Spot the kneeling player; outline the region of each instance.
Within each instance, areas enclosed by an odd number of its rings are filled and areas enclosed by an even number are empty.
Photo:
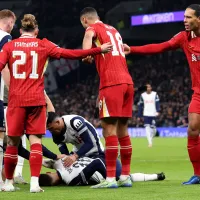
[[[91,157],[96,157],[100,155],[104,155],[104,149],[102,144],[98,136],[98,134],[95,128],[92,124],[82,117],[77,115],[65,115],[61,117],[57,116],[54,112],[49,112],[48,115],[47,125],[47,129],[52,133],[54,143],[58,144],[59,149],[62,154],[69,154],[68,149],[66,152],[66,144],[64,143],[70,143],[74,145],[73,153],[72,155],[67,157],[63,160],[66,167],[68,167],[74,163],[77,159],[84,156]]]

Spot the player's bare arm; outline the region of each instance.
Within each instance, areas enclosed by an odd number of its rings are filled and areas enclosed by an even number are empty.
[[[94,35],[94,31],[90,30],[86,31],[84,36],[83,43],[82,45],[83,49],[88,49],[92,48],[92,43]]]
[[[124,44],[124,51],[126,55],[131,54],[129,53],[134,54],[155,54],[160,53],[174,49],[174,48],[170,43],[168,40],[167,42],[165,42],[157,44],[152,44],[141,46],[129,46],[126,44]]]
[[[47,106],[47,112],[55,112],[55,109],[50,99],[46,93],[45,91],[45,98]]]
[[[10,72],[7,65],[6,65],[4,69],[3,69],[1,73],[4,81],[7,88],[9,89],[10,81]]]
[[[90,49],[92,46],[92,40],[94,36],[94,32],[92,31],[86,31],[83,41],[83,45],[82,43],[83,49]],[[91,64],[94,60],[95,59],[91,56],[87,56],[87,57],[82,59],[83,62],[86,62]]]

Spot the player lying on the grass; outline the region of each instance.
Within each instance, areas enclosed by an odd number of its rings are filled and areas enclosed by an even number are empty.
[[[66,143],[70,143],[74,145],[73,152],[73,154],[67,157],[63,160],[65,167],[69,166],[74,163],[77,159],[84,156],[91,157],[95,157],[100,155],[104,155],[104,149],[102,144],[98,136],[98,134],[95,128],[92,124],[82,117],[77,115],[65,115],[61,117],[57,116],[54,112],[49,112],[48,115],[47,125],[47,129],[52,133],[54,143],[58,144],[59,149],[62,154],[69,154],[69,153],[68,149],[66,152]]]
[[[40,185],[43,186],[54,186],[58,185],[63,184],[70,186],[81,185],[79,186],[86,185],[94,185],[99,183],[106,178],[106,171],[105,162],[104,158],[99,157],[94,159],[86,157],[82,157],[77,160],[74,164],[69,167],[64,167],[61,159],[56,161],[49,160],[45,160],[42,165],[55,170],[57,171],[55,172],[48,172],[45,174],[40,174],[39,181]],[[162,180],[166,179],[164,173],[155,174],[133,173],[135,174],[130,174],[131,180],[133,182],[142,181],[146,181]],[[121,164],[119,160],[117,160],[116,166],[116,174],[117,180],[118,180],[121,173]]]

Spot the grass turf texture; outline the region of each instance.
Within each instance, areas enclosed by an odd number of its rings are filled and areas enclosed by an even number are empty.
[[[186,138],[155,138],[153,148],[148,148],[146,138],[132,138],[133,150],[131,172],[158,173],[162,171],[165,172],[167,178],[163,181],[145,182],[140,182],[134,183],[132,188],[104,189],[90,189],[89,186],[69,187],[65,186],[59,187],[42,187],[45,191],[44,193],[34,194],[29,193],[29,185],[17,185],[21,190],[11,193],[0,192],[0,200],[7,200],[5,199],[14,200],[29,200],[33,199],[50,200],[106,200],[106,199],[113,200],[133,200],[131,199],[140,200],[187,200],[199,198],[199,193],[200,185],[184,186],[180,183],[189,179],[193,172],[193,171],[188,158],[186,146]],[[57,147],[53,144],[51,139],[44,139],[42,143],[55,152],[58,152]],[[24,178],[29,181],[30,177],[28,161],[25,161],[24,170],[23,169]],[[51,171],[43,167],[42,172]]]

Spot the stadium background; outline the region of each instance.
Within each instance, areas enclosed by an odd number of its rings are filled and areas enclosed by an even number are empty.
[[[184,29],[183,22],[164,23],[141,26],[131,26],[131,16],[155,13],[172,12],[183,10],[192,3],[199,3],[199,0],[194,1],[190,0],[145,0],[141,1],[99,0],[97,1],[91,0],[0,0],[0,9],[8,8],[14,11],[19,18],[26,13],[30,13],[35,14],[39,23],[40,32],[39,37],[41,38],[46,37],[61,46],[71,48],[77,48],[81,46],[84,31],[79,21],[79,13],[82,8],[86,6],[92,6],[97,9],[102,20],[109,23],[117,28],[123,37],[125,42],[131,45],[141,45],[154,42],[161,42],[169,39],[175,34]],[[0,199],[19,200],[36,199],[61,200],[65,199],[70,200],[99,200],[106,199],[113,200],[120,199],[127,200],[132,199],[147,200],[190,200],[199,198],[199,186],[184,187],[180,184],[192,175],[192,168],[188,158],[186,146],[186,138],[155,138],[153,148],[147,148],[147,143],[146,138],[132,138],[133,150],[131,172],[158,173],[164,171],[167,177],[165,181],[159,182],[148,182],[134,183],[133,188],[125,190],[120,188],[112,192],[109,190],[92,190],[88,187],[45,187],[45,193],[37,194],[29,194],[29,185],[20,185],[20,190],[15,193],[0,193]],[[158,92],[161,100],[161,114],[158,119],[158,123],[160,135],[171,137],[185,137],[187,125],[187,109],[192,92],[190,89],[191,82],[188,66],[184,54],[180,51],[174,51],[158,55],[150,56],[128,56],[127,59],[130,71],[135,83],[135,88],[138,88],[147,81],[151,81],[154,89]],[[72,61],[66,60],[56,61],[50,60],[45,82],[47,92],[55,105],[58,114],[64,114],[77,113],[87,118],[97,127],[99,127],[99,121],[93,117],[95,104],[98,88],[98,79],[94,65],[87,65],[77,61]],[[136,132],[135,136],[142,134],[141,127],[142,123],[137,121],[136,117],[137,109],[137,104],[140,92],[136,91],[135,96],[135,102],[133,107],[134,113],[133,117],[129,125],[131,130]],[[51,139],[44,139],[42,143],[55,153],[58,153],[58,149],[53,143]],[[29,181],[30,177],[29,163],[25,160],[25,165],[23,171],[24,178]],[[12,35],[14,39],[19,36],[19,26],[20,22],[18,18]],[[42,168],[43,173],[50,170]]]
[[[131,26],[131,16],[136,15],[182,11],[193,1],[189,0],[136,0],[138,1],[131,0],[127,1],[113,0],[108,1],[104,0],[95,1],[91,0],[31,0],[0,0],[0,9],[7,8],[13,10],[16,14],[18,18],[12,35],[14,39],[19,36],[20,17],[25,13],[31,13],[35,15],[39,23],[39,27],[40,31],[39,36],[41,38],[45,37],[62,47],[71,48],[81,48],[81,44],[84,32],[79,20],[79,14],[82,8],[89,6],[96,8],[100,16],[101,20],[110,24],[117,28],[121,34],[125,43],[132,45],[140,45],[167,40],[184,28],[182,21],[176,22],[168,22],[173,20],[160,19],[169,23],[157,23],[155,20],[151,25],[135,26]],[[142,56],[132,55],[127,57],[127,61],[129,69],[135,83],[136,92],[135,93],[135,101],[133,107],[133,117],[129,123],[129,127],[143,127],[143,122],[137,120],[137,104],[141,93],[137,89],[148,81],[152,83],[153,89],[158,92],[160,98],[161,106],[160,115],[157,120],[157,127],[187,127],[187,110],[190,98],[192,93],[190,88],[191,84],[188,65],[184,55],[180,50],[157,55],[149,56]],[[94,64],[92,65],[85,64],[80,61],[62,60],[50,60],[45,82],[46,91],[52,100],[58,114],[78,114],[83,116],[95,125],[95,127],[100,127],[99,119],[94,118],[95,103],[98,91],[98,78]]]

